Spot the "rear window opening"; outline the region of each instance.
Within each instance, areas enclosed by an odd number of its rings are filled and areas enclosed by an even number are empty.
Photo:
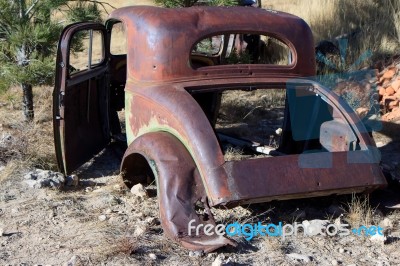
[[[200,40],[194,46],[191,52],[190,59],[192,67],[195,69],[206,66],[240,64],[268,64],[286,66],[292,64],[292,53],[289,47],[283,42],[278,39],[271,36],[253,33],[229,33],[211,36]]]
[[[352,128],[338,111],[333,107],[311,86],[298,85],[288,89],[281,87],[274,88],[270,87],[251,87],[239,89],[218,89],[214,91],[201,92],[201,90],[191,93],[203,109],[215,131],[226,161],[238,160],[307,153],[351,151],[360,149],[359,141]]]
[[[221,94],[221,103],[215,127],[217,133],[220,141],[221,147],[224,152],[226,160],[236,160],[265,157],[270,155],[258,151],[269,149],[271,151],[275,150],[279,147],[281,132],[283,126],[285,101],[285,89],[265,89],[267,90],[242,91],[240,90],[226,91]]]

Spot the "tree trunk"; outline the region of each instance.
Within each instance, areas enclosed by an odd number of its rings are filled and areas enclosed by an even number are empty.
[[[23,91],[23,110],[26,122],[27,121],[33,121],[34,116],[33,103],[33,98],[32,85],[28,84],[21,84],[21,87]]]

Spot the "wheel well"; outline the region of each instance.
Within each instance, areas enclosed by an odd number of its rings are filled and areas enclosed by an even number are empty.
[[[132,153],[125,158],[121,166],[121,176],[122,174],[124,184],[130,189],[135,185],[139,183],[148,185],[152,183],[155,179],[154,174],[147,159],[142,155],[138,153]]]

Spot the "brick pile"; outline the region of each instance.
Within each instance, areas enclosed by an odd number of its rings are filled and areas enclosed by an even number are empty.
[[[382,121],[389,121],[400,120],[400,105],[399,107],[400,100],[400,64],[392,65],[382,70],[378,75],[377,85],[377,89],[379,94],[379,101],[383,114]]]

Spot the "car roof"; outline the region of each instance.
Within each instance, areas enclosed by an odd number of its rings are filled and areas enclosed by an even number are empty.
[[[315,75],[315,57],[313,36],[309,26],[299,17],[283,12],[250,7],[207,7],[201,6],[186,8],[164,8],[149,6],[132,6],[114,10],[110,15],[110,19],[122,21],[127,29],[128,61],[128,80],[132,80],[144,82],[179,81],[198,79],[223,78],[235,76],[245,78],[269,75],[280,76],[290,75],[303,76]],[[248,65],[220,65],[193,69],[190,64],[190,54],[194,44],[208,36],[224,33],[240,33],[243,32],[252,32],[271,36],[282,41],[291,48],[293,55],[293,64],[288,66],[264,65],[260,64]]]

